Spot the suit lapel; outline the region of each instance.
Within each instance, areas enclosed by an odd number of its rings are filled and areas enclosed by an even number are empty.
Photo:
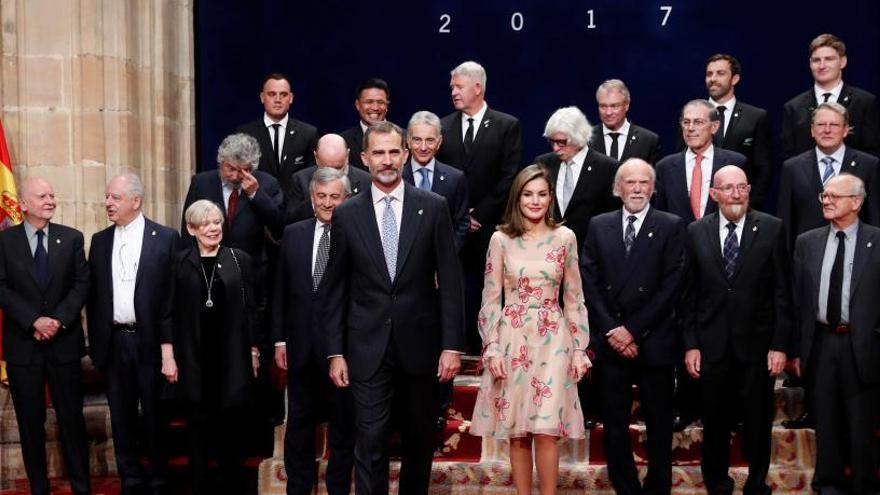
[[[712,257],[715,259],[717,267],[723,279],[727,280],[725,269],[725,265],[722,253],[719,234],[720,230],[720,214],[713,213],[708,221],[701,223],[701,229],[703,238],[702,245],[712,253]]]
[[[303,273],[312,274],[312,254],[314,250],[315,232],[317,228],[317,221],[313,221],[306,227],[302,228],[301,237],[302,248],[300,252],[302,253],[299,257],[302,264]]]
[[[852,148],[846,146],[842,164],[840,169],[841,173],[849,173],[854,175],[858,175],[858,162],[852,152]]]
[[[837,102],[844,106],[848,108],[852,98],[852,94],[851,90],[848,86],[844,85],[841,90],[841,92],[838,98]]]
[[[448,138],[444,138],[442,147],[445,148],[451,157],[461,157],[457,164],[449,160],[445,160],[452,165],[457,167],[462,170],[467,170],[469,167],[469,159],[464,149],[461,125],[462,125],[463,113],[457,110],[451,120],[451,124],[447,132]]]
[[[421,199],[418,197],[414,187],[410,186],[405,186],[403,207],[399,238],[398,253],[396,267],[395,282],[397,281],[404,265],[408,254],[418,233],[423,213],[423,205]]]
[[[551,183],[555,191],[556,187],[561,161],[555,154],[550,159],[550,161],[544,163],[545,167],[549,172],[551,176]],[[557,198],[554,198],[553,205],[554,203],[554,217],[557,221],[561,221],[563,218]]]
[[[414,179],[414,175],[412,169],[413,163],[413,159],[411,158],[403,165],[403,177],[404,181],[412,185],[415,185]]]
[[[136,277],[135,294],[137,294],[143,275],[150,265],[148,261],[153,255],[157,237],[156,225],[145,217],[144,230],[143,234],[141,250]]]
[[[730,149],[729,143],[732,144],[733,142],[730,137],[734,132],[736,130],[741,118],[742,110],[741,105],[738,100],[735,106],[734,106],[726,132],[724,132],[724,138],[721,147],[728,149]]]
[[[821,277],[822,264],[826,245],[830,229],[830,226],[825,226],[818,232],[813,234],[810,238],[811,242],[807,244],[808,249],[804,263],[807,271],[810,277],[811,293],[809,304],[815,314],[817,307],[819,295],[819,288]],[[851,278],[851,289],[854,286]]]
[[[604,129],[601,125],[597,125],[594,129],[594,133],[590,143],[590,148],[595,150],[600,153],[607,156],[607,152],[605,146],[604,132],[603,134]]]
[[[592,170],[595,159],[596,152],[589,149],[582,165],[581,170],[570,199],[566,212],[570,211],[570,208],[573,202],[578,198],[584,197],[584,193],[585,189],[596,182],[592,180]],[[558,174],[559,167],[556,168]],[[557,180],[555,176],[553,180]]]
[[[12,255],[10,258],[14,259],[29,260],[25,261],[31,265],[28,271],[35,286],[41,291],[35,272],[35,267],[33,261],[34,256],[31,250],[23,222],[14,228],[18,231],[16,235],[18,239],[15,243],[15,249],[19,252]]]
[[[850,299],[854,294],[862,275],[866,270],[867,263],[871,257],[871,252],[875,243],[874,236],[869,236],[862,227],[861,222],[856,237],[857,241],[854,254],[850,285]]]
[[[811,155],[813,158],[809,165],[809,169],[805,171],[807,173],[808,183],[812,185],[815,193],[817,195],[823,191],[823,185],[821,177],[819,173],[818,164],[818,157],[814,147],[814,149]]]
[[[747,258],[747,254],[755,239],[759,235],[760,229],[760,223],[750,210],[747,212],[745,221],[743,227],[742,237],[739,241],[739,251],[734,274],[731,280],[735,280],[744,265],[743,261]],[[719,223],[721,217],[719,212]]]
[[[48,261],[49,271],[46,286],[48,288],[52,281],[54,273],[63,269],[59,264],[62,257],[60,251],[66,247],[66,240],[59,233],[59,228],[54,228],[54,224],[50,224],[48,243]]]
[[[623,143],[618,143],[622,148],[620,152],[620,158],[619,162],[623,162],[631,156],[629,153],[634,146],[635,146],[635,142],[638,138],[638,131],[634,125],[630,124],[629,132],[627,136],[624,136]],[[604,138],[603,140],[602,140],[604,145]]]
[[[636,260],[643,259],[642,253],[647,250],[654,238],[654,231],[656,227],[656,220],[653,208],[649,208],[642,225],[631,249],[629,256],[624,258],[626,261],[623,266],[621,278],[618,287],[623,287],[635,270],[637,264]],[[613,233],[616,237],[615,243],[620,243],[623,248],[617,251],[621,253],[625,253],[625,246],[623,242],[623,219],[622,216],[614,223]],[[624,212],[620,215],[627,214]]]
[[[359,219],[357,227],[366,242],[368,247],[367,251],[373,259],[384,280],[391,284],[380,234],[374,207],[372,200],[372,195],[368,189],[349,201],[361,201],[356,210],[356,215]]]
[[[289,150],[292,146],[296,136],[297,128],[296,124],[292,118],[288,118],[288,124],[283,144],[279,169],[279,176],[287,176],[281,174],[281,169],[287,170],[288,166],[288,156]]]

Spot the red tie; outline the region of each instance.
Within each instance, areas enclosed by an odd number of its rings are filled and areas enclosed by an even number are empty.
[[[227,219],[230,226],[234,220],[237,208],[237,204],[239,199],[239,193],[236,187],[230,195],[228,200],[227,215]]]
[[[702,173],[701,164],[704,157],[700,154],[696,154],[695,161],[695,165],[692,174],[692,178],[690,190],[690,202],[692,211],[695,219],[700,219],[702,215],[701,206]]]

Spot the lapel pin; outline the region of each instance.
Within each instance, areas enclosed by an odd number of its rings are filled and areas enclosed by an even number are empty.
[[[484,121],[483,126],[484,128],[488,128],[491,122],[491,119]]]
[[[422,215],[423,213],[423,209],[419,209],[418,212],[419,215]]]
[[[289,135],[293,135],[295,132],[295,130],[291,129],[289,131]]]
[[[850,164],[850,166],[855,167],[856,165],[856,161],[854,160],[852,160]]]
[[[218,268],[222,268],[222,264],[218,263],[217,266]]]
[[[648,235],[649,238],[653,237],[653,232],[649,232]]]
[[[56,239],[56,244],[60,244],[61,242],[61,240],[57,238]]]
[[[872,242],[868,241],[870,242],[867,242],[866,247],[870,248],[871,246],[872,248]]]
[[[443,181],[445,180],[445,176],[441,175],[439,178],[439,180]]]
[[[734,116],[735,117],[739,117],[739,113],[734,113],[733,117]]]
[[[353,190],[354,194],[357,194],[358,193],[358,189],[356,186]]]
[[[752,231],[755,232],[759,229],[758,228],[757,226],[753,226]]]
[[[591,171],[592,169],[591,165],[590,167],[589,165],[587,168],[588,171]]]
[[[151,233],[152,236],[156,236],[157,235],[155,230],[154,229]]]
[[[635,141],[636,140],[636,136],[634,134],[631,138],[631,141]]]
[[[847,102],[849,100],[849,96],[845,96],[843,99],[844,102]]]

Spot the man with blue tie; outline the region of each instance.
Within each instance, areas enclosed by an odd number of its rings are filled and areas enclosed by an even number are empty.
[[[315,456],[315,428],[325,417],[329,419],[329,443],[330,453],[326,476],[327,491],[331,495],[346,494],[350,492],[354,442],[352,398],[349,389],[336,389],[329,379],[324,340],[320,334],[317,313],[321,282],[329,257],[331,223],[334,209],[351,195],[350,181],[344,172],[332,167],[320,167],[313,174],[308,187],[315,217],[294,223],[285,228],[280,251],[279,264],[273,295],[271,336],[275,346],[275,364],[287,372],[288,414],[284,445],[284,455],[288,495],[309,495],[317,480]]]
[[[435,159],[435,155],[443,143],[441,124],[439,117],[430,111],[419,111],[412,116],[407,127],[407,141],[411,156],[410,163],[404,167],[403,176],[405,181],[421,189],[434,192],[444,197],[447,201],[454,227],[456,252],[461,250],[468,232],[469,220],[467,205],[467,183],[463,172]]]
[[[93,235],[89,255],[91,270],[90,296],[87,306],[89,329],[90,355],[107,382],[107,398],[110,409],[117,468],[122,487],[122,494],[159,494],[164,485],[165,458],[160,443],[160,415],[157,409],[161,367],[158,336],[159,317],[170,286],[170,266],[178,241],[177,232],[147,219],[142,212],[144,184],[136,174],[126,173],[113,178],[106,187],[105,206],[111,226]],[[145,426],[143,438],[138,442],[138,412],[140,406]],[[137,447],[139,443],[145,446],[150,463],[144,467]]]

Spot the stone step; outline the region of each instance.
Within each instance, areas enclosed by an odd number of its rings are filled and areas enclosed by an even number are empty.
[[[514,494],[508,462],[477,462],[435,462],[432,467],[432,479],[429,494],[486,495]],[[604,465],[561,463],[557,487],[560,495],[581,495],[587,493],[602,495],[614,495]],[[807,495],[810,491],[809,483],[812,477],[812,469],[777,466],[771,466],[767,480],[776,494]],[[258,478],[258,494],[263,495],[281,495],[285,493],[286,479],[282,460],[273,458],[260,463]],[[706,493],[699,466],[673,466],[673,493],[680,495],[701,495]],[[747,467],[734,467],[729,470],[735,481],[737,490],[741,490],[747,476]],[[399,478],[399,461],[391,461],[391,493],[397,493],[397,482]],[[324,483],[326,460],[319,464],[319,482],[317,494],[327,494]],[[639,473],[642,479],[646,473],[646,468],[641,466]]]

